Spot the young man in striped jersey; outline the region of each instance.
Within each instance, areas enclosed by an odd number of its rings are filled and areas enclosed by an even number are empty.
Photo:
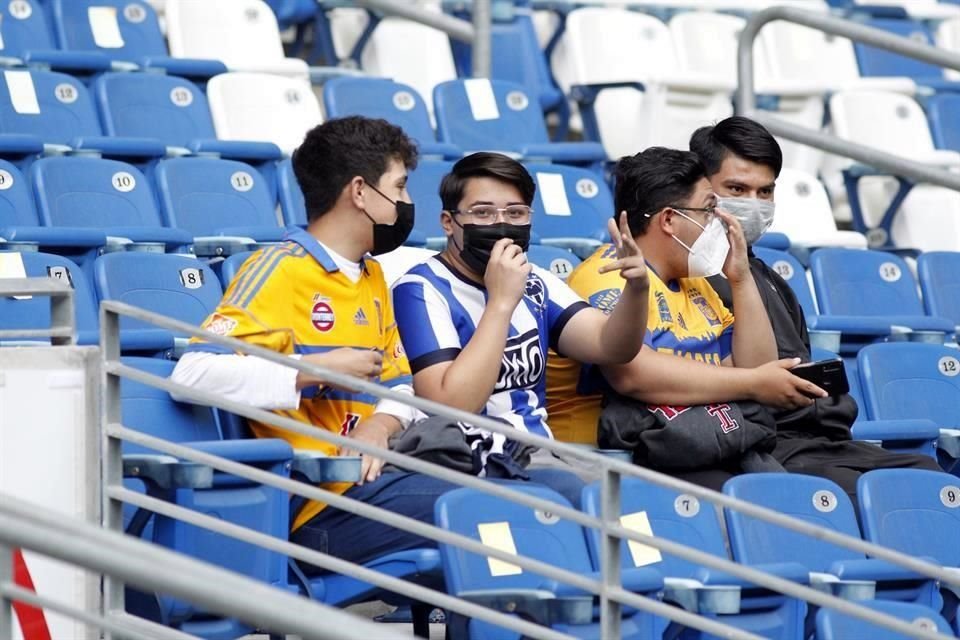
[[[413,372],[417,395],[506,422],[517,429],[552,439],[545,403],[545,373],[548,348],[586,363],[607,364],[630,362],[642,345],[647,308],[648,286],[646,266],[623,217],[618,228],[611,220],[610,231],[616,246],[616,258],[604,269],[619,272],[626,282],[618,310],[608,316],[592,308],[552,273],[531,265],[524,256],[537,215],[531,209],[536,183],[521,164],[499,153],[476,153],[459,160],[441,183],[442,222],[448,241],[444,252],[407,272],[392,288],[399,329]],[[548,453],[468,425],[462,426],[467,439],[485,462],[494,459],[515,463],[530,479],[555,487],[576,502],[578,487],[549,474],[557,470],[540,467],[565,467]]]

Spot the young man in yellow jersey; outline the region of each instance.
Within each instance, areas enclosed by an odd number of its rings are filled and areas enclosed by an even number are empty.
[[[410,371],[395,323],[391,297],[379,264],[368,255],[388,252],[403,244],[413,226],[414,212],[406,186],[408,170],[416,165],[417,153],[413,142],[398,128],[382,120],[352,117],[329,121],[311,130],[293,156],[293,167],[305,198],[309,224],[306,230],[291,232],[284,243],[256,252],[241,268],[215,312],[203,324],[206,329],[348,374],[375,381],[403,393],[412,394]],[[410,406],[324,385],[322,381],[291,369],[195,340],[174,371],[173,380],[361,441],[387,448],[390,437],[410,424],[416,413]],[[294,500],[291,540],[358,564],[389,552],[434,544],[409,533],[312,501]],[[352,498],[431,523],[435,499],[452,485],[418,473],[381,473],[383,461],[364,454],[360,482],[324,486]],[[259,437],[280,437],[297,448],[318,450],[331,455],[358,455],[350,446],[339,450],[331,444],[253,421],[252,428]]]
[[[637,357],[625,365],[609,365],[584,371],[578,363],[568,360],[556,363],[548,373],[548,407],[557,439],[595,443],[603,386],[652,406],[687,406],[751,399],[780,406],[806,406],[825,392],[787,371],[800,360],[777,360],[777,348],[772,329],[747,260],[747,248],[740,222],[716,206],[716,197],[699,159],[691,152],[654,147],[620,161],[616,169],[615,203],[617,215],[625,211],[636,240],[647,262],[650,282],[646,342]],[[594,306],[608,312],[616,306],[624,283],[616,272],[599,272],[612,257],[611,247],[602,247],[572,273],[566,282]],[[723,466],[672,473],[715,489],[740,470]],[[729,283],[737,313],[736,320],[706,279],[722,273]]]

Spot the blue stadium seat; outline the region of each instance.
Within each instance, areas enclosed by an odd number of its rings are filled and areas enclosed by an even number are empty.
[[[188,444],[199,450],[260,468],[282,477],[287,477],[292,451],[287,443],[281,440],[222,442],[211,408],[176,402],[164,391],[129,379],[121,381],[122,422],[125,426],[171,442]],[[204,482],[186,482],[176,487],[161,487],[144,471],[150,465],[136,463],[129,456],[157,453],[136,445],[124,443],[126,485],[135,490],[140,486],[150,495],[234,524],[286,540],[289,517],[289,498],[286,492],[223,473],[213,473],[212,486]],[[145,537],[154,543],[288,590],[287,558],[283,555],[198,528],[175,519],[142,511],[137,512],[130,506],[126,515],[128,533]],[[127,611],[205,638],[234,638],[254,631],[239,621],[215,616],[192,604],[161,594],[149,594],[128,590]],[[168,377],[174,368],[173,362],[152,358],[124,358],[123,363],[157,376]]]
[[[601,244],[610,241],[607,225],[614,209],[612,196],[606,184],[591,171],[581,168],[550,164],[528,164],[527,168],[537,185],[533,208],[532,235],[543,244],[567,248],[582,258],[588,257]]]
[[[45,54],[36,61],[63,64],[79,70],[86,66],[99,67],[100,72],[109,70],[111,62],[116,61],[163,68],[171,73],[206,79],[227,70],[222,62],[214,60],[175,59],[170,57],[157,15],[150,3],[143,0],[47,0],[54,32],[61,54],[51,59]],[[97,64],[98,57],[106,60],[107,65]]]
[[[74,290],[75,319],[77,332],[77,343],[81,345],[96,345],[99,341],[99,327],[97,305],[85,273],[73,262],[61,256],[37,252],[23,252],[18,254],[23,263],[25,273],[28,278],[51,277],[67,281]],[[44,296],[35,296],[28,299],[19,299],[0,297],[0,329],[41,329],[50,327],[50,299]]]
[[[210,253],[201,249],[201,238],[207,238],[203,242],[218,245],[224,244],[211,236],[228,236],[252,239],[258,242],[280,242],[287,231],[278,224],[273,199],[263,177],[249,165],[235,161],[212,158],[186,157],[166,159],[158,163],[155,176],[162,215],[166,225],[188,232],[193,238],[198,253]]]
[[[943,69],[936,65],[867,45],[855,41],[854,46],[861,74],[865,77],[905,77],[913,79],[917,84],[940,90],[960,90],[960,84],[944,79]],[[926,25],[920,21],[903,18],[873,18],[865,21],[866,25],[923,43],[935,47],[934,37]]]
[[[192,242],[192,236],[188,232],[163,226],[152,190],[143,174],[133,166],[119,161],[95,158],[59,156],[42,158],[30,166],[39,217],[44,226],[94,229],[112,236],[127,238],[135,242],[162,243],[167,250],[181,249]]]
[[[102,255],[94,263],[94,284],[99,300],[115,300],[139,307],[195,325],[200,325],[207,316],[214,311],[222,296],[222,289],[216,275],[204,262],[188,256],[139,252],[122,252]],[[148,323],[130,318],[121,318],[121,346],[125,351],[158,352],[173,349],[175,337],[183,337]]]
[[[530,262],[544,269],[548,270],[565,281],[572,271],[581,263],[581,259],[571,252],[562,248],[544,245],[531,244],[525,254]]]
[[[938,149],[950,150],[960,152],[960,123],[955,116],[960,110],[960,95],[953,93],[940,93],[929,97],[925,100],[924,104],[934,142]]]
[[[460,79],[437,84],[433,93],[438,134],[441,140],[455,145],[467,152],[480,151],[497,151],[516,154],[528,161],[548,161],[585,166],[598,169],[607,156],[602,146],[594,142],[550,142],[542,111],[538,107],[535,95],[532,98],[524,86],[500,80],[474,79]]]
[[[954,324],[946,318],[926,316],[917,291],[917,285],[905,261],[898,256],[884,252],[829,248],[812,252],[810,263],[820,315],[810,328],[821,330],[837,330],[842,331],[841,354],[856,351],[862,344],[898,334],[906,334],[911,339],[937,340],[941,341],[954,330]]]
[[[562,140],[566,138],[569,113],[569,108],[566,97],[553,81],[545,52],[540,46],[530,10],[521,7],[525,2],[502,2],[494,4],[493,21],[491,27],[491,78],[515,83],[523,86],[531,95],[535,96],[543,113],[557,113],[559,125],[555,139]],[[472,73],[472,49],[469,44],[451,38],[451,44],[459,77],[470,77]]]
[[[243,264],[249,257],[253,255],[254,251],[246,251],[232,254],[220,263],[220,280],[224,290],[225,291]]]
[[[286,158],[277,164],[277,182],[279,203],[284,224],[288,226],[306,227],[307,223],[306,207],[303,194],[293,170],[291,158]]]
[[[816,616],[816,636],[818,640],[850,640],[854,638],[868,638],[872,640],[907,640],[908,636],[829,609],[821,609]],[[880,613],[887,614],[913,623],[920,628],[929,631],[937,631],[948,635],[952,634],[950,628],[940,615],[928,607],[909,603],[882,601],[868,601],[861,604]]]
[[[43,0],[20,0],[16,2],[8,2],[0,6],[0,26],[2,26],[2,55],[18,58],[23,58],[27,51],[34,50],[52,51],[56,49]]]
[[[4,81],[0,83],[0,134],[25,134],[34,136],[46,143],[70,145],[76,137],[101,136],[101,131],[95,108],[86,87],[74,77],[59,72],[19,69],[3,70]]]
[[[0,160],[0,236],[10,242],[35,243],[40,249],[54,253],[71,255],[81,261],[82,254],[103,246],[108,242],[106,236],[101,230],[82,228],[52,228],[42,226],[35,205],[31,187],[17,166],[6,160]]]
[[[867,558],[863,554],[762,521],[726,507],[724,511],[733,556],[736,561],[751,565],[784,562],[798,562],[813,572],[830,575],[844,582],[827,581],[826,588],[840,594],[863,600],[864,581],[873,581],[876,586],[875,598],[919,603],[939,610],[942,600],[933,581],[886,562]],[[858,538],[861,536],[851,499],[839,486],[827,479],[799,474],[773,473],[751,473],[733,477],[724,484],[723,492],[729,496],[775,510],[801,520]]]
[[[917,264],[918,273],[925,309],[929,315],[943,317],[953,322],[955,326],[960,327],[960,253],[954,252],[925,252],[918,257]]]
[[[644,566],[659,570],[665,577],[666,599],[723,623],[769,638],[790,640],[802,638],[807,603],[760,588],[737,578],[643,546],[621,541],[621,567],[628,569]],[[649,525],[649,534],[686,545],[725,559],[727,555],[720,523],[712,504],[701,502],[695,497],[634,478],[621,478],[621,514],[628,518],[636,518],[635,527],[627,521],[624,526],[648,533],[642,523]],[[584,488],[582,503],[584,511],[598,517],[602,514],[600,483],[593,483]],[[784,578],[805,582],[806,568],[795,564],[756,567]],[[601,532],[596,529],[588,529],[587,537],[594,568],[600,566]],[[672,579],[693,580],[707,588],[691,588]],[[637,549],[636,559],[631,546]],[[725,585],[731,590],[721,590]]]
[[[425,102],[413,87],[389,79],[352,76],[332,78],[323,85],[323,97],[325,112],[328,119],[355,115],[361,115],[372,118],[382,118],[402,128],[407,135],[417,141],[421,156],[455,159],[463,155],[461,150],[453,144],[437,142]]]
[[[460,487],[440,496],[435,504],[435,521],[438,526],[503,550],[511,547],[517,555],[546,562],[560,568],[585,576],[600,577],[593,569],[584,531],[578,524],[475,490]],[[470,600],[470,592],[482,591],[488,597],[480,603],[492,606],[498,595],[517,605],[515,611],[519,616],[535,620],[548,609],[537,610],[537,605],[544,606],[544,601],[528,601],[522,596],[530,590],[542,590],[555,593],[555,600],[548,600],[546,606],[555,615],[553,629],[577,637],[598,637],[599,625],[594,617],[592,595],[511,565],[497,566],[496,561],[441,542],[439,546],[448,593]],[[448,618],[447,627],[451,638],[520,638],[517,634],[487,623],[452,615]],[[626,607],[621,626],[622,639],[659,638],[666,621]],[[624,588],[653,598],[663,585],[662,576],[656,570],[641,568],[621,571]],[[533,484],[511,483],[511,489],[570,508],[570,503],[555,491]]]
[[[948,469],[956,467],[960,454],[960,420],[960,352],[944,346],[928,344],[894,343],[867,346],[857,355],[864,395],[864,409],[870,418],[879,420],[924,419],[934,422],[941,430],[938,445],[941,465]]]
[[[439,195],[439,186],[442,179],[451,170],[453,162],[424,160],[409,174],[407,189],[416,207],[416,217],[414,230],[408,243],[412,245],[425,243],[428,248],[441,249],[446,246],[446,237],[440,222],[440,216],[443,208]]]
[[[796,296],[808,322],[817,317],[817,312],[804,267],[794,256],[787,252],[763,247],[754,246],[753,251],[757,257],[770,267],[788,283]]]

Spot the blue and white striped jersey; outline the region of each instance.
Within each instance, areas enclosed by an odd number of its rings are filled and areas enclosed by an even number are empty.
[[[550,271],[534,266],[528,278],[524,297],[513,313],[495,388],[482,413],[487,416],[504,420],[519,429],[553,438],[547,423],[545,396],[545,369],[548,347],[556,351],[560,335],[567,322],[578,312],[590,306]],[[473,336],[484,310],[487,297],[485,288],[469,280],[436,255],[407,272],[393,285],[393,303],[401,339],[414,374],[434,364],[453,361]]]

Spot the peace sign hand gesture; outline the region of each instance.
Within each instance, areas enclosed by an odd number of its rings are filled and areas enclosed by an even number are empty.
[[[616,248],[617,259],[600,267],[599,273],[605,273],[618,270],[625,280],[628,287],[638,289],[648,289],[649,281],[645,262],[642,252],[635,242],[628,223],[626,212],[620,212],[619,229],[613,219],[608,220],[609,233]]]

